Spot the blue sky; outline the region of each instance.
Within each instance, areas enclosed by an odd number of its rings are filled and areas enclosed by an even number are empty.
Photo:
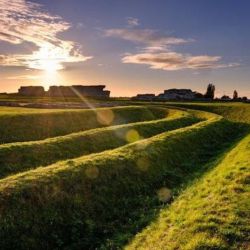
[[[38,0],[30,2],[42,4],[38,6],[23,0],[13,0],[14,6],[9,6],[8,0],[0,0],[5,14],[0,21],[0,26],[4,32],[0,33],[0,81],[1,91],[15,91],[20,84],[29,85],[70,84],[80,83],[87,84],[94,84],[105,83],[113,96],[131,96],[137,93],[159,93],[168,88],[190,88],[204,93],[207,84],[211,82],[215,84],[217,96],[225,94],[231,95],[236,88],[241,96],[246,95],[250,98],[250,14],[250,2],[246,0],[160,0],[156,1],[142,0],[127,1],[113,0],[52,0]],[[22,19],[17,14],[23,8]],[[12,28],[10,24],[6,20],[12,20]]]

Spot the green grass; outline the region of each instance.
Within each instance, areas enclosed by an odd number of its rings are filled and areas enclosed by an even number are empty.
[[[141,122],[112,126],[96,129],[89,130],[68,135],[59,137],[50,138],[38,141],[13,143],[0,145],[0,177],[5,177],[5,176],[40,166],[45,166],[60,160],[69,159],[96,152],[100,152],[108,149],[112,149],[123,145],[132,142],[171,130],[187,126],[202,120],[202,117],[196,117],[195,114],[190,114],[184,111],[166,110],[169,115],[163,119]]]
[[[177,107],[182,107],[191,109],[195,109],[202,110],[218,114],[230,120],[238,122],[250,123],[250,104],[246,103],[167,103],[167,105],[169,105]]]
[[[125,248],[126,250],[139,249],[179,249],[188,250],[211,249],[225,250],[232,249],[238,250],[249,249],[250,245],[250,199],[250,134],[233,149],[224,158],[217,166],[187,188],[180,197],[177,198],[175,202],[161,212],[159,218],[141,233],[137,235],[130,245]]]
[[[45,138],[58,136],[80,131],[111,125],[143,121],[162,118],[166,117],[166,113],[165,109],[154,107],[141,107],[132,106],[126,107],[105,108],[93,110],[61,110],[57,111],[51,110],[45,110],[22,108],[5,108],[0,107],[0,144],[4,143],[25,141],[40,140]]]
[[[4,102],[23,103],[58,103],[65,103],[63,104],[72,103],[77,103],[86,104],[86,101],[85,101],[80,97],[46,97],[26,96],[22,96],[15,94],[10,94],[8,95],[4,94],[0,94],[0,101]],[[112,97],[108,99],[96,99],[88,97],[89,98],[84,98],[89,103],[94,105],[100,103],[109,103],[120,102],[118,103],[126,102],[130,102],[130,98],[126,97]]]
[[[71,109],[66,111],[62,109],[38,109],[14,107],[7,107],[1,106],[0,109],[0,117],[5,116],[3,117],[9,116],[18,115],[22,114],[22,116],[28,114],[34,114],[51,113],[67,112],[70,111],[68,112],[74,111]]]
[[[198,172],[203,172],[207,162],[212,160],[246,130],[234,123],[225,120],[218,116],[208,114],[209,119],[192,126],[160,134],[155,136],[120,148],[67,161],[59,162],[45,168],[39,168],[0,180],[0,236],[1,248],[6,249],[92,249],[98,247],[109,249],[120,247],[127,242],[130,237],[150,222],[154,213],[154,208],[161,204],[157,197],[157,191],[163,187],[167,187],[174,192],[196,176]]]
[[[250,104],[230,103],[146,103],[138,107],[134,102],[127,102],[128,106],[90,110],[45,110],[22,108],[10,108],[0,107],[0,150],[0,208],[0,249],[63,249],[67,250],[90,249],[182,249],[233,249],[249,249],[249,210],[249,166],[250,136],[249,132]],[[46,98],[27,100],[23,102],[47,102]],[[67,102],[78,100],[61,100]],[[247,134],[246,138],[237,144]],[[123,99],[120,104],[125,104]]]

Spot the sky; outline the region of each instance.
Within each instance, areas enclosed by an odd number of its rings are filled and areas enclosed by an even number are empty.
[[[204,93],[209,82],[216,85],[216,96],[228,95],[232,96],[234,90],[238,90],[239,96],[250,96],[250,1],[246,0],[100,0],[0,0],[0,92],[16,92],[20,85],[42,85],[47,89],[49,85],[65,85],[84,84],[88,85],[105,84],[107,89],[111,91],[111,96],[132,96],[138,93],[153,93],[158,94],[169,88],[190,88],[195,91]]]

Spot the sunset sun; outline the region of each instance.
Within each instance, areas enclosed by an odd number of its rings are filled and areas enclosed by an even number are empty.
[[[42,70],[48,72],[55,72],[59,70],[63,69],[63,64],[62,66],[61,62],[63,59],[67,59],[67,53],[65,56],[65,52],[60,48],[60,49],[54,47],[44,46],[45,47],[41,47],[39,51],[33,53],[32,58],[29,63],[32,68],[34,68]]]
[[[40,63],[42,68],[45,72],[52,73],[57,71],[61,69],[61,67],[57,62],[53,60],[48,58],[47,60],[45,59],[41,60]]]

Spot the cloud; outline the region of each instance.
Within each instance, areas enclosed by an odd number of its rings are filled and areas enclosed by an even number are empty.
[[[105,31],[105,35],[108,37],[113,37],[118,38],[137,43],[140,43],[149,46],[156,46],[161,47],[170,45],[174,45],[186,43],[192,41],[189,39],[185,39],[169,36],[162,34],[157,31],[150,29],[129,29],[125,28],[123,29],[109,29]]]
[[[230,63],[226,64],[221,62],[222,59],[221,56],[217,56],[201,55],[196,56],[188,54],[182,53],[177,53],[173,48],[173,46],[182,45],[189,42],[194,42],[194,39],[187,39],[171,36],[166,35],[159,32],[155,30],[149,29],[120,28],[118,29],[109,29],[105,31],[105,36],[110,37],[119,38],[128,41],[141,45],[139,48],[139,52],[133,54],[129,53],[125,54],[122,59],[122,63],[144,64],[153,69],[160,69],[170,71],[186,69],[191,69],[195,70],[204,69],[214,69],[238,66],[240,64],[234,63]]]
[[[139,19],[131,17],[128,17],[127,19],[127,23],[129,27],[134,27],[139,26]]]
[[[76,25],[76,28],[79,29],[85,28],[85,27],[84,23],[80,22],[79,21]]]
[[[14,76],[6,77],[6,79],[11,80],[35,80],[40,78],[40,76],[36,75],[17,75],[19,76]]]
[[[160,69],[170,71],[185,69],[196,69],[194,70],[203,69],[212,69],[230,67],[236,66],[238,64],[224,64],[220,63],[221,57],[219,56],[210,56],[206,55],[198,56],[192,56],[188,54],[184,54],[173,52],[163,52],[161,53],[149,53],[127,54],[122,59],[123,64],[124,63],[145,64],[150,66],[150,68],[155,69]]]
[[[81,62],[91,58],[87,56],[82,55],[79,48],[76,43],[58,38],[58,34],[67,30],[70,28],[70,24],[62,20],[61,17],[52,15],[46,12],[41,10],[42,6],[38,4],[23,0],[0,0],[1,11],[0,14],[0,40],[16,45],[26,42],[34,44],[38,49],[29,54],[16,54],[0,55],[0,65],[5,66],[23,66],[27,68],[38,69],[44,69],[49,66],[59,69],[63,69],[63,63],[74,62]]]

